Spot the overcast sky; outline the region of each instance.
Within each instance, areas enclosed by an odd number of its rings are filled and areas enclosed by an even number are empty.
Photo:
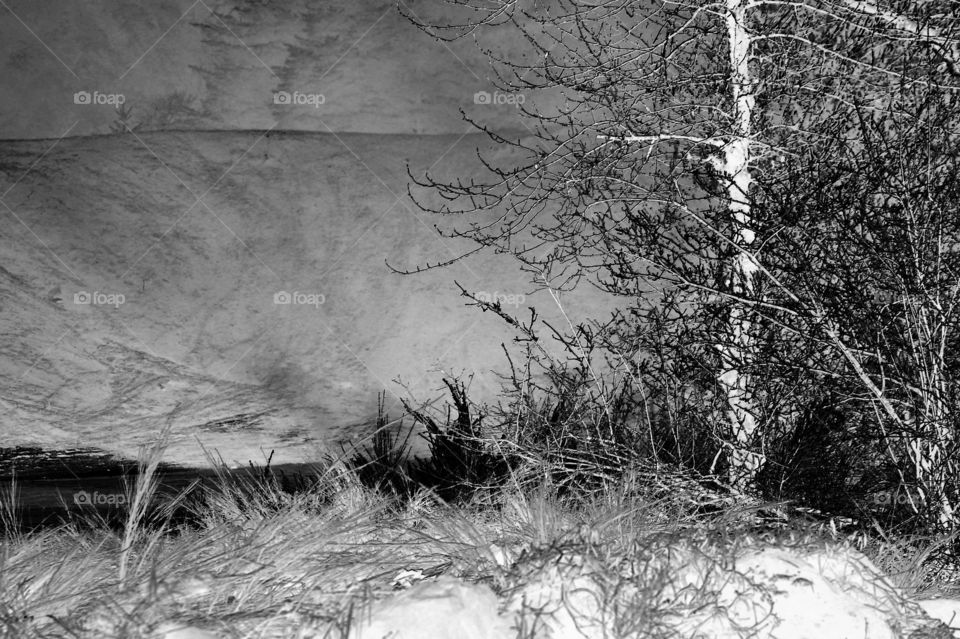
[[[267,4],[248,0],[143,2],[132,0],[92,3],[63,0],[9,0],[0,11],[0,138],[48,138],[111,133],[111,126],[134,126],[143,129],[294,129],[317,131],[444,134],[467,131],[458,109],[501,129],[523,129],[517,117],[516,98],[495,94],[488,63],[471,39],[447,44],[435,41],[399,14],[393,0],[335,0],[321,3],[296,0]],[[486,35],[483,43],[510,54],[520,46],[512,32]],[[430,22],[444,19],[436,13],[445,4],[416,2],[409,7]]]

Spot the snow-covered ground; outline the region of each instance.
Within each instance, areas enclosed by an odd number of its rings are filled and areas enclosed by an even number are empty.
[[[568,326],[550,296],[533,288],[509,257],[480,254],[446,268],[403,277],[387,268],[409,269],[452,258],[474,247],[468,242],[440,238],[432,227],[441,220],[418,211],[407,197],[405,166],[449,176],[471,171],[484,137],[236,132],[161,133],[6,143],[0,151],[0,193],[17,223],[8,226],[0,246],[0,296],[4,301],[0,338],[1,434],[7,446],[94,447],[131,457],[171,419],[174,437],[167,460],[190,465],[206,463],[198,442],[219,451],[227,463],[261,462],[276,448],[275,462],[315,460],[318,450],[370,429],[377,417],[377,392],[387,391],[386,410],[394,419],[400,416],[399,396],[418,401],[447,398],[442,377],[475,372],[470,397],[493,402],[501,383],[490,371],[509,372],[501,342],[520,356],[508,326],[493,314],[466,305],[454,283],[509,302],[503,308],[529,321],[529,306],[558,327]],[[581,294],[562,296],[563,309],[574,323],[604,308],[604,298],[585,286]]]
[[[439,238],[432,226],[442,220],[418,212],[407,196],[406,166],[454,178],[478,175],[475,148],[487,142],[461,119],[460,109],[501,131],[524,131],[515,105],[474,99],[478,92],[494,93],[488,62],[471,41],[441,44],[419,30],[385,0],[263,3],[249,0],[87,3],[11,0],[0,23],[0,135],[0,208],[11,222],[0,241],[0,296],[4,301],[0,327],[0,432],[7,446],[98,447],[130,457],[169,421],[173,424],[172,462],[205,463],[198,441],[219,451],[227,463],[261,462],[274,449],[276,462],[302,461],[375,424],[378,392],[386,391],[389,416],[399,417],[398,396],[422,402],[445,397],[442,377],[477,372],[470,398],[492,400],[500,385],[489,369],[507,370],[500,344],[515,337],[494,315],[465,307],[454,281],[529,319],[528,308],[568,326],[548,294],[531,295],[529,280],[504,256],[481,255],[447,268],[404,279],[384,265],[413,269],[453,258],[473,245]],[[409,14],[440,24],[463,19],[444,4],[405,3]],[[595,293],[581,300],[566,295],[563,306],[575,322],[605,306]],[[485,43],[515,53],[519,44],[492,30]]]

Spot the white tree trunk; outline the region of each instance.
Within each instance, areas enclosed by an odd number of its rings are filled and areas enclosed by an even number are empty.
[[[718,173],[726,179],[729,209],[736,224],[737,234],[735,240],[740,250],[734,258],[727,284],[738,297],[751,298],[758,267],[750,252],[754,239],[748,194],[753,181],[750,142],[755,105],[754,88],[749,65],[751,41],[745,22],[748,4],[745,0],[727,0],[725,18],[729,48],[733,127],[731,138],[718,152],[713,164]],[[757,429],[756,413],[749,388],[749,381],[742,368],[749,359],[753,344],[750,332],[751,324],[748,312],[741,304],[735,302],[729,318],[730,338],[727,343],[718,345],[723,369],[718,380],[725,392],[728,406],[727,417],[731,431],[728,479],[734,487],[744,488],[764,462],[762,455],[748,451]]]

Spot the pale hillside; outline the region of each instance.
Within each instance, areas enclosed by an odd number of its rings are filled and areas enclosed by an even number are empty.
[[[519,353],[503,320],[465,304],[453,282],[515,303],[504,308],[528,321],[530,305],[557,327],[569,326],[548,294],[537,293],[508,257],[480,254],[449,268],[412,276],[394,275],[385,263],[408,269],[452,258],[473,245],[439,238],[432,225],[448,221],[418,212],[406,194],[405,160],[416,174],[432,166],[441,175],[466,175],[475,169],[482,137],[289,134],[252,132],[190,132],[7,143],[0,150],[0,192],[14,222],[4,226],[0,257],[3,414],[0,431],[7,445],[91,446],[131,455],[172,416],[177,440],[168,453],[178,462],[204,462],[196,440],[220,450],[227,462],[264,459],[261,450],[278,449],[276,463],[312,456],[311,442],[329,445],[374,423],[378,392],[388,390],[388,412],[399,417],[398,396],[409,397],[397,377],[417,401],[445,398],[442,377],[477,371],[470,396],[491,402],[500,383],[488,370],[508,371],[500,343]],[[601,312],[606,302],[586,286],[581,297],[563,296],[563,305],[573,322]],[[300,294],[291,305],[274,304],[275,294]]]

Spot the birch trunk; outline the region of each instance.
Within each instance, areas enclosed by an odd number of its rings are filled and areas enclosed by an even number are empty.
[[[729,49],[733,126],[731,138],[718,152],[712,165],[726,181],[729,209],[736,228],[736,240],[739,250],[733,260],[727,285],[738,298],[747,299],[752,297],[755,273],[759,269],[750,252],[754,239],[750,205],[748,196],[752,183],[750,138],[755,102],[750,66],[751,37],[746,28],[747,1],[727,0],[725,19]],[[729,318],[730,339],[724,344],[718,344],[722,367],[718,380],[726,396],[728,424],[730,428],[728,481],[736,488],[745,489],[764,462],[762,455],[750,451],[757,429],[756,411],[751,396],[748,377],[744,370],[749,361],[753,343],[749,310],[740,303],[734,303]]]

